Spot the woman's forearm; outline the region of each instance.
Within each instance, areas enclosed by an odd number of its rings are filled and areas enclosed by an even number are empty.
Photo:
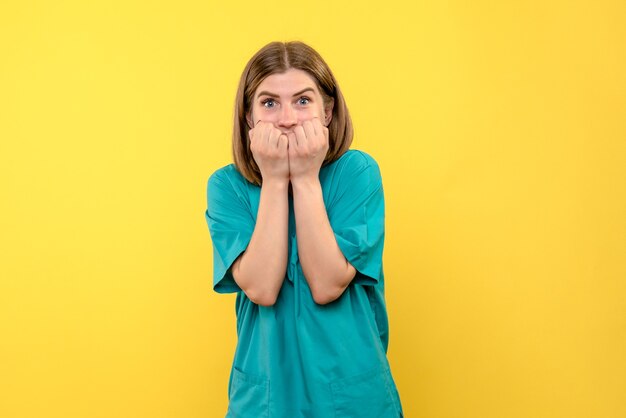
[[[246,251],[233,263],[232,273],[236,282],[251,300],[259,305],[270,306],[274,304],[283,282],[286,273],[288,244],[288,218],[289,214],[288,201],[288,180],[269,180],[262,183],[259,205],[255,227]]]
[[[292,181],[294,197],[294,207],[299,260],[315,301],[320,304],[329,303],[340,296],[355,275],[356,270],[346,259],[338,245],[328,218],[324,203],[321,185],[318,178]]]

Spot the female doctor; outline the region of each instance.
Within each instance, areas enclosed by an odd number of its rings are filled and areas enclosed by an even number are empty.
[[[236,293],[237,343],[228,386],[229,405],[226,417],[315,418],[397,418],[403,416],[401,403],[386,355],[388,346],[388,320],[385,303],[382,258],[384,239],[384,199],[380,170],[375,160],[365,152],[349,149],[353,135],[351,120],[343,96],[329,67],[314,49],[299,41],[270,43],[258,51],[247,64],[240,79],[234,111],[233,150],[234,162],[215,171],[208,180],[206,218],[213,245],[213,289],[219,293]]]

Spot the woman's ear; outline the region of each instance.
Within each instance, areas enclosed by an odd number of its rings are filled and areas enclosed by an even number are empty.
[[[330,98],[329,102],[325,104],[325,126],[329,125],[332,119],[332,113],[334,105],[334,98]]]
[[[250,129],[251,129],[255,126],[254,125],[252,122],[251,115],[250,117],[250,112],[248,112],[247,111],[246,116],[247,123]]]

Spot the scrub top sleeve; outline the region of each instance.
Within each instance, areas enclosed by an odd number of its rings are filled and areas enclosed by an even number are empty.
[[[228,176],[222,171],[218,170],[209,178],[207,188],[207,209],[204,214],[210,233],[213,246],[213,289],[218,293],[233,293],[241,290],[233,278],[231,268],[232,264],[241,253],[247,248],[254,229],[254,220],[242,196],[237,194]]]
[[[354,266],[357,272],[353,280],[355,284],[370,285],[377,285],[383,278],[383,269],[382,262],[384,239],[384,219],[385,213],[382,180],[378,164],[372,157],[361,151],[356,151],[349,158],[339,174],[339,186],[337,190],[337,196],[328,208],[329,220],[339,247],[348,261]]]

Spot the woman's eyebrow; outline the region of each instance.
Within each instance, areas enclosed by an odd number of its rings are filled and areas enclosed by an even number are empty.
[[[271,97],[278,98],[279,96],[273,93],[271,93],[266,91],[262,91],[258,93],[257,98],[263,95],[266,95]],[[307,91],[311,91],[314,92],[314,90],[312,87],[308,87],[304,89],[292,95],[294,96],[291,97],[294,97],[299,95]]]

